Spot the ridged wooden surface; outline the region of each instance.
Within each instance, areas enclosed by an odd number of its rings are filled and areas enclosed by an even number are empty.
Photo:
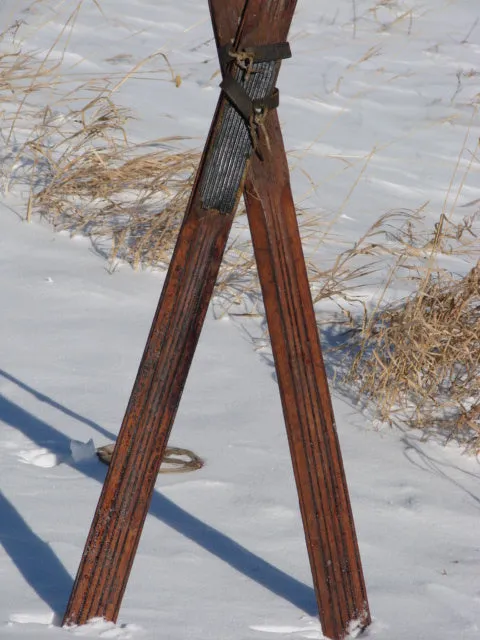
[[[116,621],[153,491],[155,481],[183,390],[216,279],[233,218],[200,208],[198,186],[204,164],[212,144],[225,103],[221,96],[216,112],[198,174],[147,343],[90,531],[64,618],[63,624],[83,624],[93,617],[103,617],[108,620]],[[295,6],[294,0],[249,0],[238,31],[237,39],[240,46],[272,43],[286,38]],[[278,20],[272,29],[272,18]]]
[[[319,338],[290,185],[286,158],[277,113],[273,112],[268,115],[267,130],[272,153],[263,140],[261,151],[264,162],[255,157],[251,163],[245,190],[248,216],[263,295],[284,414],[322,628],[325,636],[337,640],[343,639],[354,620],[363,628],[370,623],[370,615],[355,529]]]
[[[193,216],[183,226],[162,297],[154,321],[98,505],[63,623],[83,624],[91,618],[101,616],[109,620],[116,620],[150,502],[160,465],[207,309],[231,223],[231,218],[209,212],[201,218]]]

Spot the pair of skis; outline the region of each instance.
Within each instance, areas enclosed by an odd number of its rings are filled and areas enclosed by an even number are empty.
[[[64,624],[82,624],[92,617],[117,618],[162,459],[208,307],[239,198],[243,192],[261,284],[319,612],[324,636],[342,640],[354,626],[365,628],[371,620],[350,503],[289,180],[289,172],[276,109],[278,98],[275,84],[282,59],[290,55],[286,41],[297,0],[209,0],[209,4],[223,76],[222,91],[153,323],[91,528],[64,619]]]

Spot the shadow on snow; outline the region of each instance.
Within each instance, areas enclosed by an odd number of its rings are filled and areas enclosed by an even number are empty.
[[[148,514],[155,517],[244,575],[310,615],[318,615],[315,597],[313,589],[272,565],[216,529],[190,514],[160,493],[155,490]],[[0,504],[0,541],[24,578],[56,614],[62,615],[73,584],[72,578],[48,544],[37,536],[11,503],[2,497]],[[103,483],[105,476],[105,470],[100,463],[76,464],[70,456],[70,439],[42,420],[36,417],[0,394],[0,421],[20,431],[40,447],[48,447],[51,451],[64,457],[63,462],[88,477]],[[0,370],[0,375],[14,382],[44,402],[92,427],[103,435],[114,436],[95,423],[69,410],[11,376]]]

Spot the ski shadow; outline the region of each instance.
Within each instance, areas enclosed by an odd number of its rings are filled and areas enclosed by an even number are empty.
[[[148,513],[221,560],[237,571],[311,616],[319,615],[313,588],[303,583],[261,558],[213,527],[187,512],[156,490]],[[73,579],[48,544],[40,539],[11,504],[7,501],[0,503],[0,515],[1,519],[0,540],[6,539],[5,549],[26,581],[57,615],[62,615],[73,584]],[[70,455],[70,439],[53,427],[0,394],[0,422],[15,428],[40,447],[45,447],[60,456],[63,462],[85,476],[103,484],[107,469],[97,460],[77,464]],[[31,553],[24,552],[27,545],[36,551]],[[84,423],[90,424],[85,418],[80,417]],[[51,401],[52,406],[57,405]]]
[[[325,369],[332,392],[336,392],[347,400],[353,406],[357,406],[359,399],[357,394],[346,384],[342,382],[351,367],[358,350],[351,340],[353,329],[345,324],[344,317],[339,314],[334,314],[321,324],[317,315],[317,326]],[[252,345],[261,360],[270,371],[271,378],[278,384],[278,379],[275,366],[275,362],[268,333],[268,325],[265,317],[256,325],[248,325],[244,323],[236,323],[237,328],[244,339]]]
[[[480,510],[480,493],[478,486],[479,472],[472,472],[462,468],[451,461],[447,459],[442,459],[441,455],[435,457],[433,453],[429,453],[424,446],[426,439],[417,433],[408,430],[398,424],[397,429],[403,433],[401,440],[404,447],[403,454],[406,459],[415,467],[420,470],[438,477],[459,489],[469,497],[477,510]]]
[[[9,500],[0,491],[0,543],[24,579],[37,594],[58,617],[64,613],[67,603],[68,597],[73,585],[72,578],[51,547],[36,534]]]
[[[111,440],[116,438],[115,434],[101,426],[97,423],[71,410],[60,403],[57,402],[45,394],[41,393],[17,378],[1,369],[0,370],[0,376],[16,385],[21,389],[27,392],[40,402],[47,404],[65,415],[73,419],[90,427],[96,431],[101,435]]]

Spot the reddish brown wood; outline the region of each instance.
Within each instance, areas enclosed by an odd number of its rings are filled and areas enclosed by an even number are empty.
[[[92,617],[102,617],[116,621],[152,495],[157,474],[183,390],[220,264],[233,217],[201,209],[198,188],[206,158],[224,106],[224,100],[221,96],[210,132],[205,151],[154,320],[97,508],[64,618],[63,624],[82,624]],[[286,39],[296,2],[292,0],[248,0],[238,31],[237,42],[242,48],[251,44],[267,44]]]
[[[277,113],[271,111],[266,122],[269,144],[261,140],[260,151],[264,161],[255,156],[250,165],[245,190],[248,216],[264,301],[305,532],[322,627],[324,635],[335,640],[344,638],[353,623],[363,628],[370,624],[370,615],[354,523],[328,386],[290,184],[288,167]]]
[[[177,246],[149,337],[94,518],[63,623],[68,624],[83,624],[93,617],[103,617],[109,620],[116,620],[153,491],[157,475],[208,305],[231,224],[232,218],[211,211],[201,216],[191,211],[181,230]]]
[[[267,127],[271,152],[263,145],[261,150],[264,162],[253,160],[246,187],[246,202],[265,303],[311,565],[324,635],[336,639],[344,638],[350,622],[358,618],[363,627],[371,621],[348,493],[321,352],[289,181],[288,170],[277,115],[273,113],[268,116]],[[126,414],[65,617],[64,622],[81,624],[94,616],[116,619],[152,493],[156,475],[180,399],[228,236],[232,217],[201,211],[195,187],[180,235]],[[243,45],[280,41],[286,37],[295,2],[254,2],[250,1],[250,15],[244,14],[243,28],[252,38],[243,40]],[[209,0],[218,45],[232,41],[246,0]],[[220,101],[210,135],[206,153],[222,108]],[[269,19],[268,32],[259,18],[262,7]],[[275,29],[277,16],[285,20],[283,29]],[[269,36],[262,39],[262,28]]]

